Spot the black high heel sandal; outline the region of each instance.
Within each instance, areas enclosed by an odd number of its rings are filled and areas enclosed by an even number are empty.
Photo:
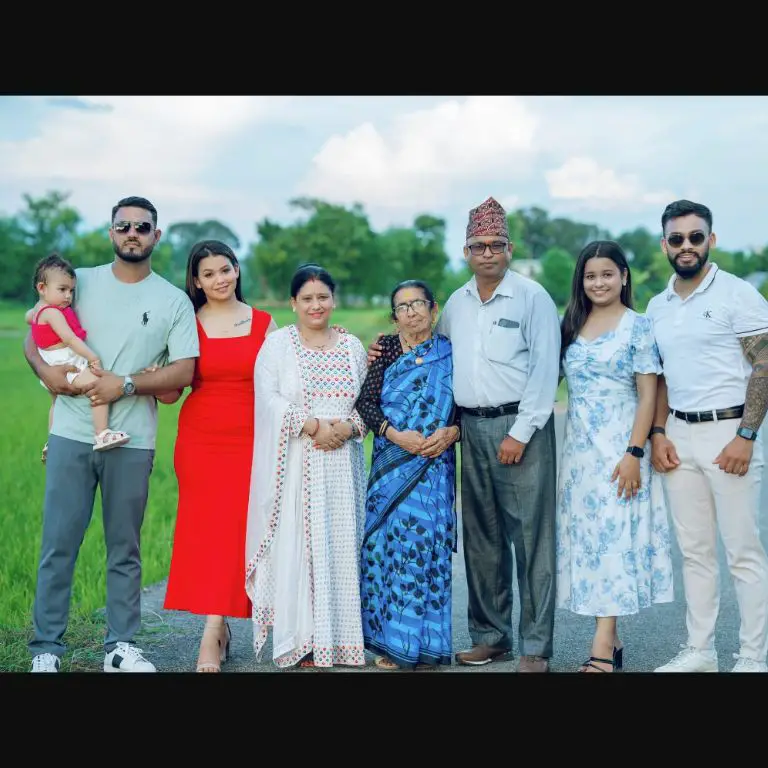
[[[590,667],[600,672],[606,673],[608,671],[597,666],[591,662],[598,662],[608,664],[612,667],[616,668],[614,658],[610,659],[602,658],[591,656],[587,661],[583,663],[580,672],[586,672],[586,667]]]
[[[613,652],[613,663],[614,668],[619,670],[623,668],[623,655],[624,645],[620,648],[614,647]]]

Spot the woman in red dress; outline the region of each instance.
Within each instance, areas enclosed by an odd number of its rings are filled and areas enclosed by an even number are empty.
[[[226,244],[212,240],[195,244],[188,259],[186,291],[195,305],[200,346],[192,390],[180,410],[174,461],[178,482],[178,508],[169,578],[164,607],[207,616],[197,662],[197,672],[219,672],[221,663],[227,659],[231,633],[225,617],[250,618],[252,606],[245,590],[245,542],[254,434],[254,363],[266,335],[277,327],[271,316],[242,302],[239,261]],[[181,396],[180,392],[157,398],[167,403],[174,402]]]

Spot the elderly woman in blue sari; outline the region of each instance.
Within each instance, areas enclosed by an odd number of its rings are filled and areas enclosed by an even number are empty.
[[[451,342],[444,336],[432,333],[438,309],[431,290],[421,281],[411,280],[398,284],[391,296],[392,318],[398,331],[379,340],[383,352],[370,366],[355,408],[375,435],[366,502],[366,518],[361,555],[361,591],[364,646],[375,655],[378,668],[397,670],[451,663],[452,554],[456,551],[455,480],[456,474],[455,442],[459,439],[460,429],[452,392],[453,371]]]

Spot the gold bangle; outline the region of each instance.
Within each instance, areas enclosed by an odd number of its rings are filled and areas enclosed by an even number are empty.
[[[387,428],[390,426],[388,421],[386,419],[382,424],[379,430],[378,435],[380,436],[384,436]]]

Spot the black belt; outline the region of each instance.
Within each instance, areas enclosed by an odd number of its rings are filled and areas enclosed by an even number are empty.
[[[520,401],[501,405],[496,407],[488,407],[470,408],[462,407],[460,412],[483,418],[493,418],[508,414],[518,414],[519,402]]]
[[[742,418],[744,411],[744,405],[714,411],[686,412],[678,411],[670,408],[670,413],[676,417],[689,423],[707,422],[727,419]]]

